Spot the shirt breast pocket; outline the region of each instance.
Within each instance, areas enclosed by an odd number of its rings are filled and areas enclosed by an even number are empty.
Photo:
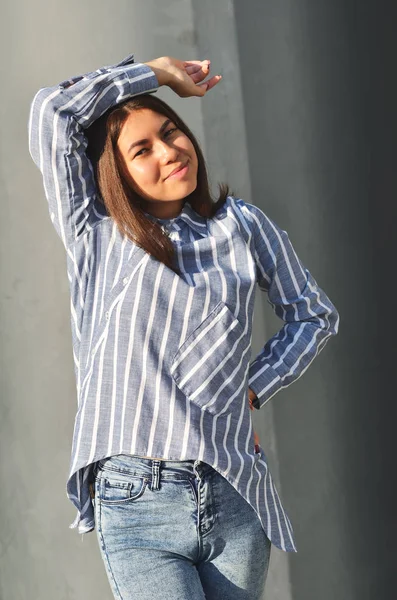
[[[201,408],[215,415],[226,412],[234,399],[241,398],[244,393],[241,388],[243,384],[245,371],[249,358],[246,339],[243,326],[224,302],[220,301],[208,315],[186,339],[173,357],[171,365],[171,374],[178,388],[193,402]]]

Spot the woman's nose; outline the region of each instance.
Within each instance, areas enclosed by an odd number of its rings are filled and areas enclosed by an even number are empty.
[[[178,154],[178,150],[174,147],[166,143],[162,142],[161,142],[158,150],[160,158],[161,161],[166,163],[167,162],[171,159],[175,159],[175,158]]]

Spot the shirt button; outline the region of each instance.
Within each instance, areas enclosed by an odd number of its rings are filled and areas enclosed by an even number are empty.
[[[122,281],[124,286],[125,285],[128,283],[128,277],[124,277]]]
[[[105,316],[106,320],[110,319],[109,318],[109,313],[110,312],[106,311]]]

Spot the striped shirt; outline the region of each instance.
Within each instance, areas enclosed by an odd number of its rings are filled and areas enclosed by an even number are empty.
[[[252,505],[269,539],[283,551],[296,551],[292,526],[273,483],[264,450],[255,451],[251,412],[248,401],[248,385],[256,394],[261,408],[279,391],[298,379],[338,329],[340,315],[296,254],[287,235],[258,207],[230,195],[213,218],[203,218],[186,201],[180,214],[173,219],[158,219],[175,246],[180,270],[179,276],[121,233],[98,198],[92,166],[86,154],[87,139],[83,131],[109,108],[135,95],[156,92],[160,84],[149,66],[135,62],[132,54],[121,62],[38,91],[32,102],[29,123],[29,147],[33,159],[42,172],[52,222],[65,247],[70,288],[72,340],[77,392],[77,406],[66,494],[78,510],[71,527],[84,534],[95,528],[90,486],[97,460],[118,454],[158,457],[168,460],[201,460],[211,465]],[[256,289],[266,292],[274,311],[284,322],[279,332],[267,341],[257,356],[251,360],[252,321]]]

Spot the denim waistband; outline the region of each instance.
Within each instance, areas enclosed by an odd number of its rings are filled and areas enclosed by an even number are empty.
[[[154,468],[158,469],[160,474],[160,478],[172,479],[196,477],[197,474],[201,475],[205,475],[211,471],[216,472],[210,464],[197,460],[184,460],[186,461],[152,459],[143,457],[136,455],[120,454],[100,459],[97,463],[95,471],[114,471],[133,476],[135,475],[151,477]]]

